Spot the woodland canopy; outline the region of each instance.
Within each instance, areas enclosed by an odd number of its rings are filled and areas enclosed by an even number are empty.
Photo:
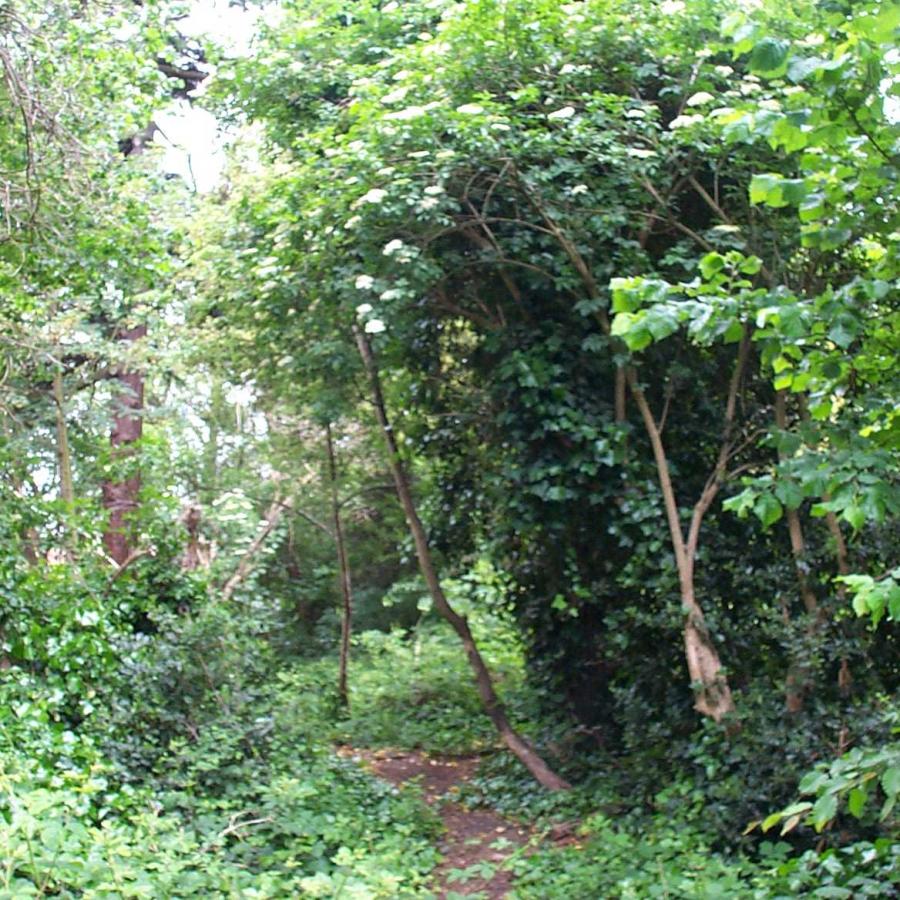
[[[201,4],[0,0],[0,897],[681,898],[889,897],[900,886],[900,517],[900,213],[900,4],[892,0],[628,0],[303,0],[243,5],[249,47],[183,26]],[[212,190],[197,190],[203,155],[168,173],[161,114],[173,104],[215,116],[226,167]]]

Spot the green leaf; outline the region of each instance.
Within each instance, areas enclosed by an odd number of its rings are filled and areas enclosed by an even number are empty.
[[[799,217],[801,221],[805,223],[814,221],[823,218],[825,211],[825,198],[823,194],[819,193],[808,193],[799,205]]]
[[[775,485],[775,493],[778,498],[787,509],[796,509],[803,503],[804,495],[802,488],[796,482],[782,479],[777,481]]]
[[[780,186],[785,203],[796,206],[802,203],[809,191],[809,187],[805,179],[782,179]]]
[[[744,332],[744,325],[740,320],[734,319],[728,326],[723,336],[723,340],[725,344],[736,343],[742,339]]]
[[[615,315],[612,322],[610,331],[613,336],[624,337],[634,325],[638,318],[633,312],[622,311]]]
[[[679,329],[679,322],[675,310],[664,307],[656,307],[648,311],[649,312],[645,318],[646,326],[654,340],[658,341],[664,339]]]
[[[703,278],[708,281],[716,274],[722,271],[725,266],[725,259],[721,254],[713,252],[701,258],[699,265],[700,272]]]
[[[853,30],[878,43],[887,43],[896,42],[897,38],[896,32],[900,26],[900,5],[890,2],[885,4],[883,9],[876,14],[871,14],[867,16],[856,16],[853,20]]]
[[[771,75],[779,70],[785,65],[790,48],[789,42],[771,37],[766,37],[757,43],[753,48],[750,59],[750,68],[754,73]]]
[[[774,380],[773,385],[776,390],[783,390],[788,389],[793,385],[794,376],[792,372],[789,371],[777,376]]]
[[[766,528],[778,521],[781,517],[783,513],[783,508],[781,503],[776,497],[771,494],[766,493],[759,496],[754,507],[754,512]]]
[[[828,336],[835,344],[843,349],[848,348],[859,332],[859,324],[853,316],[845,314],[839,316],[831,327],[828,332]]]
[[[858,819],[861,818],[863,810],[867,800],[867,792],[861,788],[855,788],[850,791],[848,799],[848,808],[851,814]]]
[[[612,298],[612,309],[613,313],[631,312],[635,311],[639,306],[639,299],[636,295],[635,287],[638,279],[632,278],[613,278],[610,283]]]
[[[861,506],[854,503],[844,509],[841,517],[845,520],[857,531],[862,527],[865,522],[865,515]]]
[[[759,273],[762,268],[762,260],[756,256],[747,256],[740,263],[739,268],[741,273],[750,275]]]
[[[838,800],[836,794],[826,794],[818,798],[815,804],[812,811],[813,822],[817,832],[821,832],[825,826],[829,822],[836,816]]]
[[[753,507],[756,495],[749,487],[740,493],[725,500],[723,504],[723,510],[736,513],[739,518],[745,518]]]
[[[888,603],[887,601],[889,619],[893,621],[900,621],[900,585],[895,584],[888,590]]]
[[[814,57],[808,58],[792,55],[788,61],[787,65],[786,76],[791,82],[798,83],[803,81],[822,69],[827,65],[827,61],[823,59]]]
[[[827,781],[827,774],[821,771],[813,770],[805,774],[798,785],[798,789],[801,794],[809,794],[816,793]]]
[[[882,774],[881,783],[886,794],[890,797],[900,794],[900,767],[896,766],[891,766]]]
[[[792,804],[781,811],[781,816],[791,816],[801,814],[807,812],[812,809],[813,805],[811,802],[803,801],[798,803]]]
[[[752,177],[749,191],[751,203],[757,204],[769,202],[769,196],[775,197],[780,185],[781,179],[780,175],[770,174],[757,174]]]

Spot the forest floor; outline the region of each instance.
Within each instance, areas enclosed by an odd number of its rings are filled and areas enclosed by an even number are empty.
[[[534,845],[540,839],[533,829],[514,823],[490,809],[466,807],[452,797],[471,778],[480,764],[477,756],[448,757],[430,755],[420,751],[384,750],[365,750],[345,747],[339,750],[340,755],[360,759],[377,776],[399,787],[414,782],[421,788],[424,800],[440,817],[445,829],[439,848],[443,859],[435,871],[436,896],[442,900],[465,897],[471,900],[503,900],[512,888],[513,874],[505,864]]]

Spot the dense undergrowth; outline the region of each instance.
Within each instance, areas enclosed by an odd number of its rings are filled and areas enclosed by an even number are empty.
[[[900,636],[900,368],[900,194],[900,5],[872,0],[628,0],[293,0],[231,3],[248,28],[245,48],[199,34],[182,0],[1,0],[0,14],[0,898],[428,898],[441,890],[435,871],[441,821],[414,789],[399,791],[359,767],[351,748],[403,748],[479,756],[480,769],[458,794],[521,821],[536,840],[504,861],[523,899],[897,896],[900,877]],[[201,107],[222,126],[224,168],[215,190],[201,191],[188,153],[182,179],[153,137],[174,104],[187,121]],[[351,636],[349,692],[337,675]],[[499,745],[504,735],[546,791]],[[507,705],[509,723],[491,693],[489,671]],[[534,743],[540,761],[512,736],[517,728]]]
[[[428,897],[440,823],[414,789],[399,792],[335,751],[339,746],[422,748],[432,753],[481,754],[482,770],[462,791],[464,802],[492,805],[510,816],[536,825],[540,837],[562,822],[575,838],[558,847],[549,839],[510,859],[518,898],[661,897],[887,897],[899,881],[900,841],[874,837],[874,818],[841,816],[820,836],[798,827],[786,840],[741,835],[750,815],[764,815],[793,799],[802,769],[815,755],[812,733],[796,735],[802,746],[778,759],[781,777],[762,797],[754,793],[760,751],[750,727],[730,737],[711,725],[670,746],[666,768],[652,745],[611,753],[591,734],[568,730],[550,715],[526,683],[517,643],[498,621],[479,629],[514,718],[576,783],[572,792],[543,793],[509,755],[499,750],[450,633],[427,617],[412,631],[365,632],[356,637],[350,710],[340,710],[335,689],[336,663],[313,648],[299,659],[278,658],[261,635],[235,628],[235,613],[216,603],[189,617],[155,614],[153,634],[97,633],[97,625],[82,615],[81,636],[106,649],[109,668],[102,683],[54,671],[53,661],[4,674],[2,685],[2,818],[0,822],[0,897]]]

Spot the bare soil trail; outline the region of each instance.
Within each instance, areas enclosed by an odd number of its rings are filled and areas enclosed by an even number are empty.
[[[479,763],[478,757],[448,757],[432,756],[419,751],[367,750],[341,748],[340,755],[360,758],[377,776],[399,787],[415,779],[422,789],[425,801],[437,811],[446,830],[439,846],[443,859],[435,871],[435,896],[441,900],[451,900],[456,897],[469,897],[481,900],[500,900],[507,897],[512,888],[512,874],[501,865],[533,838],[533,830],[512,822],[490,809],[470,809],[452,799],[453,791],[472,778]]]

